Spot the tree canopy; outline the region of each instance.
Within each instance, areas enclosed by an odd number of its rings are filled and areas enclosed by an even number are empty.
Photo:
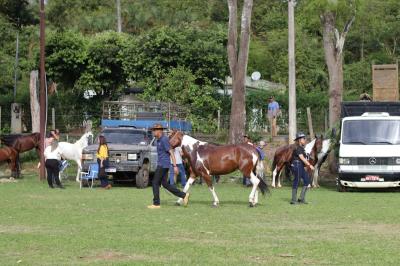
[[[192,106],[192,120],[209,125],[211,131],[215,126],[216,110],[221,109],[223,114],[230,113],[230,103],[216,92],[223,84],[225,76],[229,73],[226,53],[228,21],[228,9],[226,0],[188,0],[184,1],[164,0],[121,0],[123,34],[116,34],[116,10],[115,1],[50,0],[46,6],[47,25],[46,64],[48,80],[58,83],[58,93],[70,97],[82,96],[85,89],[93,89],[98,93],[94,100],[98,102],[104,99],[116,99],[125,88],[133,86],[144,87],[146,99],[175,101]],[[327,108],[328,74],[324,59],[320,14],[325,11],[336,12],[338,29],[343,29],[349,14],[355,11],[355,21],[347,36],[344,48],[344,99],[355,99],[363,91],[371,92],[371,64],[394,63],[400,58],[399,40],[400,32],[400,1],[394,0],[311,0],[298,2],[295,9],[296,39],[296,74],[298,105],[300,110],[310,103],[316,108],[323,110]],[[16,31],[20,31],[20,65],[19,69],[17,99],[26,105],[29,101],[29,72],[38,68],[38,6],[35,1],[21,0],[0,0],[0,72],[0,105],[7,106],[12,99]],[[248,68],[247,73],[259,71],[264,79],[288,85],[287,50],[287,5],[286,1],[266,0],[254,0]],[[269,93],[248,95],[247,109],[265,101]],[[98,105],[94,104],[84,112],[97,112]],[[353,5],[353,9],[348,9],[348,3]],[[64,103],[74,104],[73,100]]]

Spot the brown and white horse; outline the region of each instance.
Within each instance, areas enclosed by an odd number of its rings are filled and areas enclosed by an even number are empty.
[[[258,202],[258,187],[263,195],[268,189],[266,184],[262,178],[256,172],[263,170],[257,167],[260,161],[257,150],[251,145],[245,143],[236,145],[223,145],[219,146],[200,141],[179,131],[174,131],[169,140],[171,147],[181,146],[184,156],[188,159],[190,166],[190,177],[183,190],[185,192],[189,191],[190,185],[194,182],[196,177],[202,177],[208,186],[214,198],[213,205],[216,208],[220,203],[212,183],[211,175],[219,175],[228,174],[236,170],[240,170],[245,177],[250,178],[253,187],[249,196],[249,203],[250,207],[254,207]],[[182,203],[180,198],[177,203]]]
[[[277,187],[281,187],[281,179],[280,177],[281,171],[284,167],[288,168],[289,167],[296,144],[286,145],[281,147],[276,150],[273,161],[272,167],[273,171],[272,176],[272,182],[271,186],[276,188],[275,180],[277,180]],[[307,144],[305,148],[306,154],[308,154],[309,159],[307,160],[314,166],[318,161],[318,154],[322,151],[323,137],[317,137]],[[310,169],[307,169],[309,172],[311,177]]]
[[[17,172],[17,156],[18,154],[16,150],[10,147],[2,147],[4,148],[0,148],[0,162],[7,161],[13,177],[16,177],[14,176]]]

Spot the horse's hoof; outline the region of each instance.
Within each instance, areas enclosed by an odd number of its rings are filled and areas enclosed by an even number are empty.
[[[251,207],[251,208],[256,206],[256,203],[249,202],[249,207]]]
[[[283,186],[279,184],[278,187],[279,188],[281,188]]]
[[[212,206],[214,208],[218,208],[219,207],[219,203],[213,203]]]
[[[275,188],[275,185],[273,184],[271,184],[271,187]]]

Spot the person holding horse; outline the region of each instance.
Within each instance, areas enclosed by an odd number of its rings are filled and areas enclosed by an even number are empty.
[[[160,209],[160,195],[159,197],[160,184],[170,192],[176,196],[183,199],[184,206],[187,206],[189,198],[189,193],[182,192],[174,186],[169,184],[167,178],[167,174],[170,168],[171,162],[172,160],[173,169],[176,174],[179,172],[173,148],[171,148],[168,137],[163,134],[164,127],[160,124],[155,124],[151,129],[153,133],[157,140],[157,167],[152,181],[153,197],[153,204],[148,206],[149,209]]]
[[[109,158],[108,151],[108,147],[106,142],[106,138],[100,134],[99,139],[99,147],[98,147],[96,156],[97,158],[97,162],[99,166],[99,173],[98,175],[101,183],[101,187],[105,189],[111,189],[111,184],[109,184],[105,169],[108,165],[108,156]]]
[[[310,179],[306,170],[305,171],[305,167],[309,167],[312,171],[314,169],[313,165],[309,163],[306,157],[306,153],[304,148],[306,143],[306,137],[304,133],[300,132],[296,134],[295,141],[296,143],[291,162],[291,170],[295,177],[293,182],[292,191],[292,198],[290,204],[295,204],[300,203],[307,204],[305,199],[307,190],[310,183]],[[302,179],[303,183],[301,194],[299,199],[297,199],[297,192],[300,179]]]
[[[45,165],[47,172],[47,178],[48,184],[50,188],[54,188],[53,182],[54,180],[56,184],[59,188],[64,189],[64,187],[61,183],[59,179],[59,163],[61,159],[61,152],[59,148],[57,143],[54,138],[51,138],[49,146],[45,148],[44,153],[45,161]]]
[[[181,147],[177,147],[173,149],[176,162],[176,166],[177,166],[179,171],[177,174],[174,170],[174,167],[173,162],[171,157],[171,162],[169,172],[169,182],[171,185],[175,185],[175,178],[180,177],[180,181],[182,186],[184,187],[186,184],[186,173],[184,165],[183,166],[182,153],[183,153]]]
[[[252,146],[255,146],[252,142],[250,137],[248,135],[244,135],[243,138],[243,143],[246,143]],[[251,187],[252,185],[249,179],[244,176],[243,177],[242,182],[243,186]]]

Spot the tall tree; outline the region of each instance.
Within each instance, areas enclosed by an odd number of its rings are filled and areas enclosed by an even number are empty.
[[[340,115],[340,105],[342,100],[343,90],[343,50],[346,38],[347,35],[355,19],[355,8],[351,2],[349,5],[342,3],[342,8],[350,9],[350,13],[349,18],[347,18],[341,33],[339,32],[337,22],[338,10],[336,5],[336,9],[327,9],[320,14],[321,23],[323,28],[323,42],[326,64],[328,68],[329,78],[329,127],[332,128],[339,119]],[[339,3],[335,4],[339,5]]]
[[[245,131],[246,116],[245,101],[245,80],[247,69],[248,58],[250,38],[250,34],[251,16],[253,4],[253,0],[244,0],[243,8],[242,10],[240,39],[238,48],[237,14],[238,7],[237,0],[228,0],[229,17],[228,32],[228,42],[227,47],[229,66],[232,79],[232,102],[230,119],[229,138],[229,142],[233,144],[240,143]]]

